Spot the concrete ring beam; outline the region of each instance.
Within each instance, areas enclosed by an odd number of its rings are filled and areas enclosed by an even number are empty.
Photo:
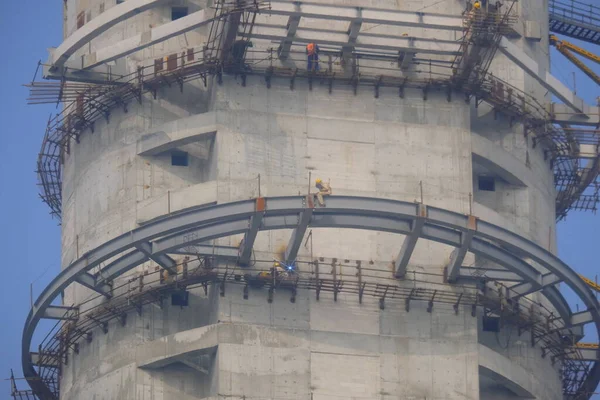
[[[266,13],[270,15],[307,17],[312,18],[356,21],[354,22],[380,24],[459,31],[463,29],[462,18],[458,16],[417,12],[404,12],[393,10],[370,8],[362,8],[359,13],[355,7],[343,6],[326,6],[318,3],[302,2],[294,2],[278,0],[273,2]],[[85,45],[115,25],[147,10],[166,4],[168,0],[129,0],[109,9],[80,28],[67,38],[52,54],[50,62],[52,71],[63,68],[70,57]],[[102,54],[89,56],[85,58],[83,68],[90,68],[149,46],[173,36],[181,34],[202,24],[212,21],[214,17],[205,15],[206,9],[175,22],[153,29],[150,35],[151,40],[146,40],[147,32],[125,40],[113,48],[103,49]]]
[[[257,230],[294,229],[290,245],[303,238],[295,233],[307,228],[339,228],[362,229],[403,234],[411,241],[421,238],[456,247],[466,246],[467,250],[494,261],[523,279],[511,288],[518,288],[528,284],[527,293],[541,291],[555,307],[566,328],[593,323],[600,334],[600,305],[591,291],[578,275],[554,255],[534,243],[503,228],[479,220],[473,225],[474,217],[420,204],[385,199],[342,196],[327,197],[327,207],[310,208],[311,199],[304,196],[291,196],[254,199],[212,206],[181,213],[158,220],[119,236],[88,252],[63,270],[43,291],[35,303],[25,323],[22,345],[22,364],[24,375],[32,389],[43,398],[56,398],[36,373],[30,352],[32,338],[39,321],[47,316],[52,303],[71,283],[78,282],[110,298],[106,277],[115,278],[148,260],[160,260],[169,253],[214,239],[247,232],[251,226],[250,221],[254,215],[262,214],[262,221]],[[588,310],[574,314],[555,287],[558,282],[563,282],[576,293]],[[580,390],[586,393],[592,393],[600,381],[600,365],[596,361]],[[115,259],[94,276],[88,272],[110,259]],[[398,259],[403,259],[406,246],[402,246]],[[306,211],[310,209],[310,218],[302,218]],[[534,260],[539,266],[528,263],[526,259]],[[463,237],[472,237],[466,242]]]
[[[52,58],[52,67],[56,69],[63,67],[68,58],[86,44],[103,33],[116,24],[142,12],[166,3],[166,0],[129,0],[109,9],[80,28],[65,40],[54,52]]]

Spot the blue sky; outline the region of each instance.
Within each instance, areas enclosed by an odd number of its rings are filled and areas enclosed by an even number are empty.
[[[59,270],[60,250],[60,226],[49,216],[47,206],[39,200],[35,171],[35,164],[48,116],[57,110],[55,106],[26,106],[28,90],[21,85],[31,81],[38,61],[47,59],[46,48],[61,43],[62,1],[21,0],[3,2],[3,9],[0,15],[0,33],[4,46],[4,57],[0,65],[0,103],[0,161],[0,206],[3,211],[0,234],[0,248],[2,255],[2,279],[4,286],[0,293],[2,308],[0,319],[0,398],[8,398],[9,389],[8,378],[11,367],[20,377],[20,342],[23,323],[30,306],[30,286],[33,282],[34,299]],[[600,216],[589,213],[572,213],[565,222],[559,223],[559,256],[577,271],[592,278],[600,272],[597,253],[599,242],[596,233],[600,227]],[[572,88],[572,71],[576,71],[578,95],[591,104],[600,93],[596,85],[553,50],[553,73]],[[590,50],[600,53],[600,48],[587,45]],[[600,4],[600,0],[591,0],[595,4]],[[600,68],[594,68],[599,74]]]

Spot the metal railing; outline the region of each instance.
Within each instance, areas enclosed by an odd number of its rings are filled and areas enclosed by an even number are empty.
[[[554,16],[561,17],[565,19],[571,20],[575,23],[582,23],[600,27],[600,7],[589,3],[585,3],[577,0],[550,0],[549,5],[549,9],[550,17]]]

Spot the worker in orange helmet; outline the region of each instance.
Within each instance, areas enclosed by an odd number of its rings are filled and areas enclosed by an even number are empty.
[[[316,43],[312,42],[307,44],[306,48],[307,60],[307,70],[310,72],[319,71],[319,62],[318,57],[320,49]]]

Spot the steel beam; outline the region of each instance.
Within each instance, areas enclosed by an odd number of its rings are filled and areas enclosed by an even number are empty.
[[[405,238],[403,244],[395,262],[395,277],[401,279],[405,277],[407,267],[417,242],[422,233],[426,218],[427,218],[427,207],[423,204],[419,204],[418,213],[411,225],[411,232]]]
[[[594,362],[600,362],[600,350],[596,349],[591,349],[571,348],[572,352],[567,355],[567,359],[568,358],[575,360]]]
[[[295,35],[299,25],[302,16],[298,13],[289,16],[287,26],[287,30],[286,39],[282,40],[279,47],[278,52],[280,59],[284,60],[288,58],[289,54],[293,41]],[[295,3],[294,7],[299,11],[299,5]]]
[[[562,323],[566,326],[571,317],[571,309],[568,303],[564,297],[561,293],[557,286],[547,286],[541,292],[555,309],[558,315],[562,319]],[[579,328],[574,328],[573,331],[579,331]]]
[[[480,222],[478,232],[481,236],[495,241],[504,247],[509,253],[522,255],[524,257],[529,258],[540,264],[545,269],[559,277],[561,281],[566,282],[588,308],[594,310],[593,319],[600,329],[600,314],[598,311],[600,307],[597,300],[580,276],[557,257],[537,244],[527,239],[500,227],[487,223]],[[536,281],[530,278],[529,281]],[[541,285],[541,278],[538,281]],[[600,369],[599,371],[599,381],[600,379]]]
[[[234,218],[249,217],[254,210],[254,202],[242,201],[195,210],[191,212],[184,212],[173,215],[168,218],[149,223],[127,234],[122,235],[87,253],[67,267],[42,291],[27,319],[24,330],[21,356],[24,376],[31,379],[29,383],[32,388],[41,395],[50,398],[55,398],[52,392],[39,377],[30,360],[29,350],[35,329],[43,315],[45,309],[67,287],[79,277],[107,260],[133,248],[135,243],[139,241],[148,241],[159,236],[163,236],[179,230],[217,221],[227,222]],[[294,205],[294,200],[288,198],[283,204]],[[116,276],[127,269],[120,270],[114,269]],[[297,197],[296,201],[301,204],[303,200]],[[184,246],[191,243],[185,242],[179,245]],[[142,255],[142,262],[148,259]],[[132,268],[140,263],[131,265]],[[132,253],[140,253],[138,250]]]
[[[106,65],[101,68],[99,67],[92,70],[81,70],[81,62],[70,61],[59,69],[47,64],[42,65],[42,78],[52,80],[63,80],[69,82],[78,82],[91,83],[105,85],[125,85],[131,77],[125,67],[124,63],[116,63],[116,65]]]
[[[464,29],[462,18],[458,15],[449,15],[410,11],[403,11],[388,9],[360,7],[361,13],[360,22],[365,23],[396,26],[415,27],[427,29],[435,29],[456,31],[460,32]],[[321,19],[339,21],[349,21],[356,20],[357,7],[349,6],[340,6],[280,0],[271,0],[271,6],[268,12],[272,15],[281,15],[285,16],[296,15],[300,15],[305,18]]]
[[[113,43],[108,46],[97,51],[83,56],[82,69],[88,69],[93,68],[128,55],[200,27],[213,21],[214,17],[207,9],[202,9],[187,16],[152,29],[148,32],[141,33],[116,43]]]
[[[549,273],[542,276],[541,280],[541,284],[534,283],[530,282],[525,282],[512,286],[508,288],[508,298],[517,298],[522,297],[541,290],[546,287],[555,285],[561,282],[560,278],[553,274]]]
[[[559,331],[560,336],[567,336],[572,338],[572,342],[577,342],[581,340],[585,335],[584,333],[584,329],[582,325],[577,326],[568,328],[565,328]]]
[[[539,65],[521,49],[509,41],[507,38],[503,37],[500,42],[499,48],[503,54],[520,67],[524,69],[527,74],[535,79],[546,89],[553,93],[559,99],[577,113],[582,113],[584,109],[584,103],[582,99],[578,97],[568,88],[547,71],[541,71]]]
[[[342,47],[342,57],[345,62],[349,62],[351,58],[352,52],[354,51],[355,45],[361,29],[362,25],[360,18],[361,13],[360,9],[357,9],[357,19],[350,22],[348,30],[348,42],[346,46]]]
[[[197,256],[206,256],[231,260],[238,259],[239,251],[239,247],[227,246],[220,246],[208,244],[194,244],[178,249],[172,251],[172,254],[186,255]]]
[[[424,38],[412,38],[401,36],[370,34],[372,35],[359,35],[354,44],[356,49],[389,51],[391,55],[400,52],[414,52],[422,54],[431,54],[447,56],[455,56],[460,54],[460,48],[458,43],[454,41],[450,41]],[[316,31],[300,27],[297,31],[293,41],[297,43],[307,44],[312,42],[316,42],[324,46],[329,46],[336,47],[340,49],[347,47],[350,40],[350,35],[346,32]],[[246,38],[267,40],[280,42],[286,39],[287,35],[287,31],[285,27],[281,26],[265,25],[257,25],[251,33],[246,33],[240,32],[239,34]]]
[[[151,243],[147,242],[140,242],[135,245],[136,248],[162,268],[166,270],[171,274],[176,275],[177,273],[177,263],[172,258],[165,254],[155,254],[153,251],[153,247]]]
[[[145,254],[138,250],[139,251],[132,251],[125,256],[119,258],[103,268],[95,275],[95,279],[97,283],[105,282],[109,282],[113,280],[126,271],[123,267],[123,264],[130,265],[139,265],[145,262],[149,259]]]
[[[83,46],[113,26],[125,20],[142,12],[167,2],[166,0],[129,0],[110,8],[80,28],[64,40],[59,47],[54,50],[51,56],[52,61],[51,64],[56,68],[61,68],[68,59],[73,54]]]
[[[403,52],[399,54],[401,54],[401,58],[400,67],[403,70],[407,70],[412,62],[416,54],[415,52]]]
[[[571,319],[570,326],[575,326],[588,324],[594,322],[594,319],[591,311],[588,310],[586,311],[574,313],[572,314]]]
[[[600,126],[600,107],[584,104],[582,113],[574,112],[571,107],[564,104],[552,103],[550,109],[553,118],[553,122],[561,124],[590,126],[595,127]]]
[[[261,226],[266,205],[264,198],[256,198],[256,213],[251,217],[249,227],[240,246],[238,263],[243,266],[247,266],[249,264],[257,234]]]
[[[477,229],[477,218],[473,216],[469,216],[468,226],[468,230],[461,233],[461,246],[454,249],[451,255],[450,260],[446,268],[447,282],[454,282],[459,275],[461,267],[470,245],[475,232]]]
[[[462,266],[459,271],[461,273],[457,276],[456,281],[460,281],[464,279],[472,279],[479,280],[483,279],[496,281],[513,282],[522,282],[523,278],[519,275],[511,271],[500,269],[491,269],[475,267],[468,267]]]
[[[43,316],[44,319],[65,320],[78,320],[78,307],[56,306],[48,306],[45,310]]]
[[[33,364],[39,367],[48,368],[56,368],[61,366],[57,359],[60,356],[56,355],[56,356],[52,355],[48,356],[40,357],[39,353],[35,352],[30,352],[31,358]]]
[[[511,253],[504,250],[499,247],[479,238],[473,237],[470,248],[470,251],[477,255],[485,258],[502,266],[507,269],[520,275],[525,281],[532,282],[539,287],[541,286],[541,274],[532,266],[520,258]]]
[[[224,23],[221,31],[218,35],[221,37],[217,39],[221,41],[220,42],[218,47],[220,50],[219,58],[222,63],[229,55],[237,36],[237,33],[240,26],[242,16],[242,12],[236,10],[228,14]]]
[[[97,284],[96,280],[94,276],[86,272],[83,272],[77,276],[75,280],[78,283],[86,287],[99,293],[108,298],[112,296],[111,292],[112,290],[111,286],[105,283]]]
[[[219,224],[212,224],[207,226],[203,226],[197,229],[155,241],[153,247],[155,253],[164,253],[173,250],[182,246],[182,241],[186,246],[193,245],[199,242],[203,242],[221,237],[233,235],[246,232],[248,228],[248,219],[245,218],[240,220],[227,222]]]
[[[23,373],[34,390],[49,397],[52,393],[38,377],[29,353],[34,332],[38,323],[51,303],[72,283],[79,280],[94,284],[96,279],[87,272],[114,258],[111,268],[111,275],[115,277],[144,262],[148,257],[135,248],[138,243],[152,243],[152,254],[156,255],[215,239],[245,232],[248,227],[248,220],[255,212],[255,200],[249,200],[189,210],[154,221],[113,239],[90,251],[60,272],[42,292],[27,319],[23,334],[22,353]],[[529,281],[543,287],[543,293],[565,319],[566,328],[594,322],[600,332],[600,305],[585,283],[577,274],[551,253],[527,239],[493,224],[478,221],[477,229],[471,242],[470,251],[500,264]],[[368,229],[380,231],[407,234],[413,229],[422,208],[417,204],[384,199],[341,196],[330,196],[326,208],[315,209],[309,226],[314,228],[323,227]],[[461,234],[468,229],[468,216],[446,210],[429,207],[420,237],[457,247],[461,246]],[[292,225],[293,218],[305,209],[305,197],[301,196],[266,198],[267,205],[261,229],[295,228],[297,224]],[[574,291],[588,310],[571,316],[569,306],[554,285],[546,286],[541,272],[554,274]],[[594,368],[585,383],[586,387],[596,386],[600,380],[600,368]],[[531,266],[522,259],[532,259],[537,263]],[[103,278],[104,268],[97,278]]]
[[[308,226],[313,214],[312,204],[310,204],[310,208],[308,208],[301,213],[299,217],[298,226],[294,230],[287,245],[284,257],[284,261],[286,265],[291,265],[296,261],[297,255],[301,245]]]

